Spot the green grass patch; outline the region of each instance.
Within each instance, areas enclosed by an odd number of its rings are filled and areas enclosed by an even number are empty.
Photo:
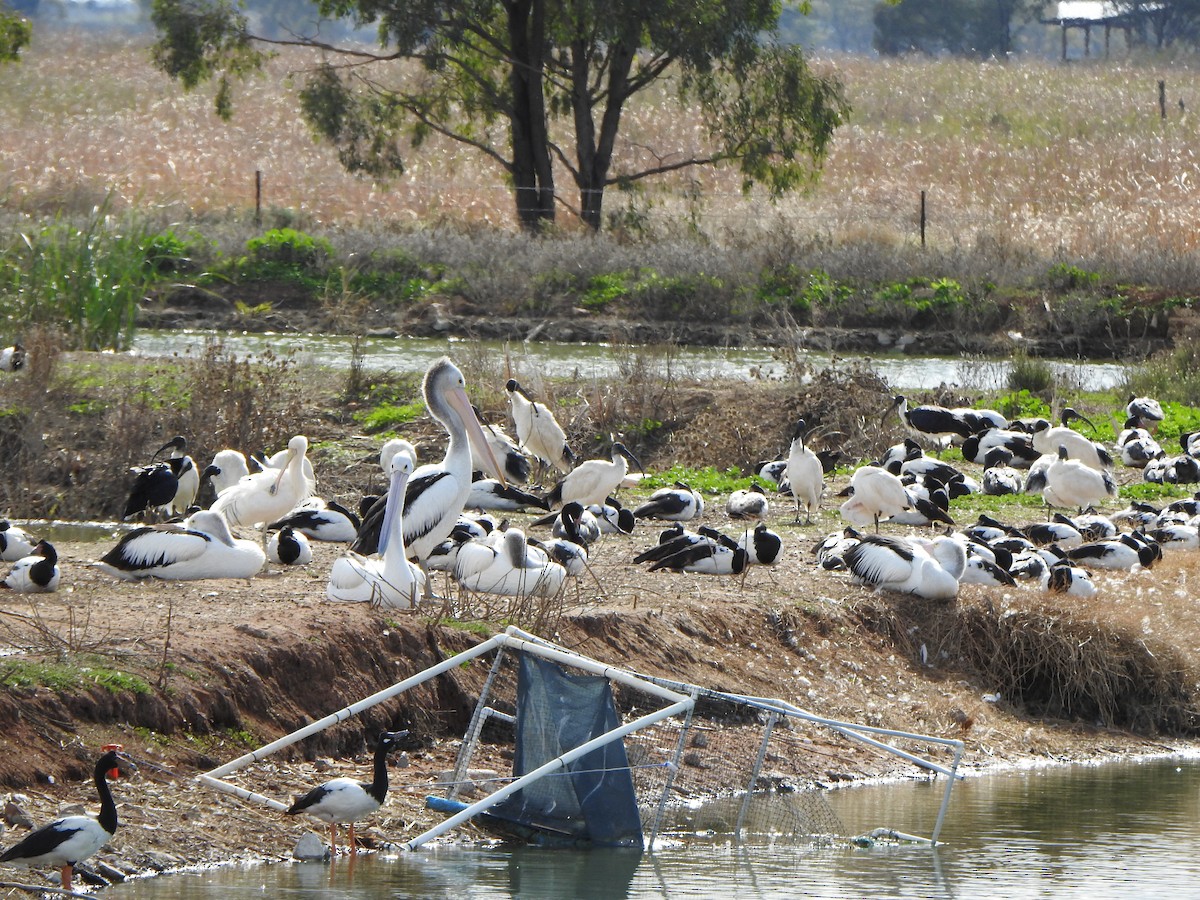
[[[355,413],[353,417],[355,421],[360,423],[368,433],[375,433],[414,421],[424,413],[424,401],[418,401],[399,406],[384,404],[367,411]]]
[[[686,484],[693,489],[704,494],[726,494],[738,489],[748,488],[754,481],[753,477],[744,475],[735,467],[719,470],[711,465],[699,469],[677,465],[661,473],[648,473],[638,485],[651,491],[664,487],[672,487],[678,481]]]
[[[77,690],[90,683],[99,685],[114,693],[150,694],[152,689],[146,681],[135,675],[104,666],[83,666],[72,663],[54,663],[13,659],[0,666],[0,684],[9,687],[44,687],[63,692]]]

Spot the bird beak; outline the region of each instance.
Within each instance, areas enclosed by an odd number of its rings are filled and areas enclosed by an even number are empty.
[[[456,387],[447,394],[447,400],[458,414],[465,428],[469,441],[490,468],[492,474],[504,487],[508,486],[503,470],[498,463],[466,394],[460,387]]]
[[[618,451],[630,462],[636,466],[641,473],[646,474],[643,466],[634,454],[622,445],[621,446]]]
[[[293,462],[295,457],[295,453],[289,449],[288,455],[275,480],[271,488],[269,493],[273,496],[277,493],[280,485],[286,473]]]
[[[400,470],[393,473],[390,487],[388,491],[383,520],[378,541],[378,552],[381,557],[386,550],[395,517],[401,514],[405,500],[405,494],[409,473]]]

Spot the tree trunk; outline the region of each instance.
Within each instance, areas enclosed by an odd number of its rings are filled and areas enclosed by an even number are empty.
[[[537,231],[546,223],[553,222],[555,215],[553,170],[549,153],[548,135],[543,93],[545,8],[543,0],[519,0],[509,7],[509,34],[513,57],[509,79],[512,95],[511,132],[513,190],[519,222],[524,230]]]
[[[634,50],[620,45],[609,45],[609,74],[606,105],[598,134],[595,127],[593,99],[588,86],[589,47],[581,43],[572,46],[572,70],[573,100],[578,169],[577,183],[580,193],[580,208],[582,221],[594,231],[598,231],[602,223],[603,198],[624,103],[628,98],[628,76],[634,57]]]

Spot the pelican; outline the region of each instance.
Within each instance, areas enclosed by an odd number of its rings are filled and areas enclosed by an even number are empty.
[[[1080,460],[1089,467],[1098,470],[1112,470],[1114,461],[1108,451],[1095,442],[1069,427],[1069,422],[1073,419],[1081,419],[1094,429],[1094,425],[1085,417],[1069,406],[1061,412],[1061,426],[1051,427],[1044,420],[1036,425],[1032,437],[1032,443],[1035,450],[1044,455],[1054,454],[1060,446],[1067,447],[1068,457]]]
[[[324,542],[353,542],[361,524],[359,517],[339,503],[314,496],[305,499],[285,516],[266,525],[266,531],[276,531],[288,526],[309,539]]]
[[[338,825],[344,823],[349,825],[350,854],[356,854],[355,821],[379,809],[384,802],[388,790],[387,753],[397,745],[398,741],[408,735],[409,731],[389,732],[380,733],[374,756],[373,781],[363,782],[347,777],[335,778],[315,788],[296,800],[286,812],[287,815],[306,814],[330,825],[331,852],[337,854]]]
[[[403,519],[403,540],[408,557],[421,565],[439,545],[449,537],[470,495],[472,483],[472,445],[502,484],[506,482],[467,397],[465,380],[460,370],[448,357],[441,357],[425,373],[422,389],[426,407],[431,417],[446,429],[449,439],[445,455],[441,463],[421,465],[414,470],[408,480],[401,512]],[[351,550],[360,553],[376,552],[387,503],[377,502],[367,515]],[[426,597],[432,596],[428,579],[425,583]]]
[[[540,466],[553,465],[562,475],[570,472],[576,456],[568,445],[564,431],[546,405],[532,399],[515,379],[511,379],[506,384],[511,416],[513,420],[519,446],[523,447],[538,459]]]
[[[589,459],[572,470],[552,488],[546,497],[552,508],[573,501],[579,502],[585,506],[604,503],[610,494],[615,493],[625,479],[628,472],[628,461],[642,469],[636,457],[620,442],[613,442],[610,459]]]
[[[184,515],[195,501],[200,487],[200,474],[191,456],[187,455],[187,440],[181,435],[177,435],[158,449],[152,457],[152,461],[165,451],[170,451],[166,460],[177,482],[176,491],[170,502],[166,504],[169,514]]]
[[[800,522],[800,505],[804,504],[806,511],[805,524],[811,524],[813,511],[819,508],[820,502],[824,487],[824,470],[818,456],[805,445],[804,439],[808,429],[805,421],[802,417],[796,422],[788,455],[787,477],[795,502],[795,524]]]
[[[326,594],[330,600],[348,602],[366,602],[390,608],[409,608],[416,605],[418,593],[424,591],[427,581],[426,573],[407,558],[403,512],[406,499],[406,488],[414,471],[412,458],[403,451],[394,454],[389,463],[391,480],[388,488],[378,540],[378,557],[367,557],[351,552],[335,560],[329,575]]]
[[[839,511],[850,524],[861,527],[873,521],[878,534],[880,519],[890,518],[911,507],[912,502],[899,478],[883,469],[875,466],[862,466],[853,473],[849,486],[843,494],[849,493],[849,499],[842,504]]]
[[[1138,420],[1137,425],[1152,433],[1156,431],[1158,426],[1165,417],[1160,403],[1155,399],[1148,397],[1138,397],[1131,394],[1125,409],[1127,416]]]
[[[0,519],[0,560],[4,561],[13,562],[31,554],[36,542],[22,529],[13,525],[6,519]]]
[[[726,513],[733,520],[753,519],[762,520],[766,518],[769,512],[769,502],[762,487],[757,484],[752,484],[747,488],[733,491],[727,500],[726,507]]]
[[[967,555],[963,545],[952,537],[940,536],[931,541],[913,540],[877,535],[869,535],[845,552],[845,563],[858,582],[874,586],[879,589],[917,595],[929,599],[952,599],[958,594],[959,580],[967,566]]]
[[[662,488],[653,492],[646,502],[634,509],[635,518],[653,518],[668,521],[689,521],[703,515],[705,502],[700,494],[684,483],[676,481],[673,488]]]
[[[118,827],[118,811],[107,782],[110,773],[115,777],[121,763],[131,764],[130,760],[113,749],[98,758],[93,770],[93,778],[100,801],[100,811],[97,817],[79,814],[62,817],[32,832],[0,855],[0,863],[21,866],[52,866],[60,869],[62,890],[71,893],[73,866],[99,851],[114,835]]]
[[[1110,473],[1090,466],[1080,459],[1070,458],[1066,445],[1059,445],[1057,458],[1046,467],[1043,474],[1036,475],[1032,468],[1024,490],[1030,493],[1040,491],[1047,505],[1081,510],[1093,505],[1110,496],[1117,496],[1116,485]]]
[[[466,589],[484,593],[523,597],[552,597],[557,595],[568,574],[563,566],[550,560],[546,553],[530,546],[525,535],[520,529],[510,528],[502,534],[498,547],[474,541],[469,542],[460,547],[454,570],[455,579]]]
[[[54,547],[47,540],[41,540],[32,549],[30,555],[18,559],[2,583],[6,587],[20,593],[43,593],[57,591],[60,580],[60,571],[57,564],[58,558]]]
[[[98,567],[121,580],[131,581],[151,577],[169,580],[194,580],[214,578],[251,578],[261,570],[266,558],[262,549],[256,542],[234,538],[224,517],[217,511],[203,510],[193,514],[181,525],[143,526],[128,533],[97,562]]]
[[[283,464],[246,477],[220,493],[210,509],[222,515],[230,526],[253,526],[271,522],[284,516],[313,493],[312,483],[304,473],[307,460],[308,438],[299,434],[289,440],[285,458],[279,461]]]
[[[286,565],[303,565],[312,561],[313,555],[311,546],[306,535],[290,526],[284,526],[272,535],[267,543],[266,554],[269,561]]]

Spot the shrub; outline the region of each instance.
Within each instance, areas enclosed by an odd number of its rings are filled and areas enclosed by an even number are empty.
[[[1006,379],[1007,387],[1011,391],[1028,395],[1044,395],[1052,389],[1054,384],[1053,370],[1048,362],[1021,353],[1014,356]],[[1031,413],[1020,413],[1020,415],[1031,415]]]

